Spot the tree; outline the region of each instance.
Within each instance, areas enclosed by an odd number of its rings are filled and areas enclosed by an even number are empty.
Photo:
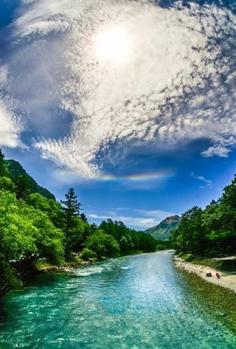
[[[193,208],[189,210],[183,214],[179,225],[177,229],[173,232],[173,236],[175,247],[178,251],[186,252],[190,253],[197,254],[206,250],[207,246],[206,230],[205,230],[203,222],[203,216],[202,209],[197,207],[193,207]]]
[[[38,193],[33,193],[31,194],[30,194],[28,199],[27,202],[35,208],[36,208],[47,214],[48,216],[56,227],[61,228],[62,226],[62,220],[61,218],[62,214],[62,210],[61,206],[56,200],[47,198]]]
[[[234,254],[236,251],[236,176],[230,185],[226,186],[220,199],[216,202],[210,204],[206,208],[203,215],[204,219],[204,224],[206,227],[207,232],[207,236],[209,240],[213,254],[220,255]]]
[[[124,222],[118,221],[113,221],[110,219],[106,220],[108,221],[104,221],[100,224],[99,228],[115,238],[119,244],[121,254],[128,254],[134,251],[141,251],[146,252],[155,251],[156,247],[156,240],[149,235],[141,232],[138,232],[125,226]]]
[[[88,223],[88,220],[85,214],[83,213],[82,212],[80,216],[81,218],[84,223]]]
[[[41,257],[44,257],[53,262],[60,262],[64,253],[63,242],[63,235],[61,231],[55,227],[47,216],[39,210],[27,205],[23,200],[17,200],[15,195],[9,192],[4,191],[0,191],[0,250],[2,254],[2,257],[7,264],[12,259],[16,260],[27,257],[33,254],[37,254]]]
[[[236,175],[235,175],[233,180],[230,185],[225,187],[223,193],[222,198],[221,196],[220,202],[223,203],[229,207],[233,209],[236,209]]]
[[[2,151],[1,150],[0,148],[0,176],[3,176],[5,174],[4,161],[4,155]]]
[[[4,177],[0,177],[0,190],[3,190],[13,192],[15,191],[15,185],[11,179],[12,178],[10,178],[3,176]]]
[[[93,223],[90,225],[90,229],[92,233],[93,232],[96,230],[97,230],[98,227],[97,226],[95,223]]]
[[[22,199],[26,200],[28,197],[31,191],[31,184],[29,178],[26,174],[23,174],[19,176],[14,180],[14,182],[16,186],[16,191],[15,189],[17,199]]]
[[[75,218],[79,216],[80,214],[80,209],[81,205],[78,201],[77,196],[73,188],[70,188],[67,194],[65,194],[65,200],[61,201],[63,213],[64,213],[65,227],[65,232],[66,236],[67,236],[71,228],[74,228],[75,224]]]
[[[73,188],[70,188],[65,196],[65,200],[61,201],[62,207],[63,219],[65,236],[66,244],[66,255],[67,259],[70,256],[72,247],[75,244],[71,242],[75,239],[75,235],[81,234],[81,232],[79,228],[78,230],[78,225],[81,221],[81,219],[78,219],[80,215],[80,211],[81,205],[78,200],[74,190]]]
[[[81,250],[84,245],[84,241],[85,241],[87,236],[86,229],[86,224],[79,218],[81,217],[76,217],[74,220],[74,226],[69,229],[68,235],[66,239],[66,251],[65,249],[66,255],[67,260],[71,257],[71,253],[77,253]]]
[[[51,263],[59,264],[63,262],[64,249],[63,236],[63,232],[59,229],[55,227],[47,215],[39,210],[33,209],[26,205],[23,212],[25,216],[26,214],[28,218],[31,219],[33,224],[37,230],[33,235],[39,256],[46,258]]]
[[[102,230],[96,230],[88,239],[86,243],[86,247],[90,250],[95,252],[98,259],[101,259],[105,257],[111,257],[118,256],[120,251],[120,248],[118,243],[113,236],[106,233]]]
[[[176,249],[180,252],[189,253],[202,256],[215,256],[235,254],[236,250],[236,176],[230,185],[226,186],[220,199],[216,201],[212,201],[204,210],[197,208],[187,211],[182,217],[179,227],[173,232],[172,238]]]

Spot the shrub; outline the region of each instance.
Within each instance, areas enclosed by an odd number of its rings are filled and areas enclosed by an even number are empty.
[[[104,257],[114,257],[119,255],[120,251],[120,247],[118,243],[113,236],[106,233],[102,230],[96,230],[88,239],[86,243],[86,247],[96,253],[98,259],[102,259]]]
[[[97,257],[96,252],[88,248],[84,248],[80,254],[80,256],[79,257],[84,260],[89,260],[96,259]]]

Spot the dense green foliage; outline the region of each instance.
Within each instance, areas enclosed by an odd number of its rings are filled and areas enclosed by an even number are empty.
[[[65,200],[60,203],[56,201],[54,197],[48,190],[41,187],[29,176],[19,163],[13,160],[4,160],[4,155],[0,150],[0,278],[11,282],[14,286],[18,284],[17,280],[18,276],[16,267],[22,262],[26,268],[25,261],[30,264],[42,259],[49,263],[58,264],[78,259],[78,257],[87,260],[98,260],[108,257],[113,257],[141,251],[147,252],[156,250],[156,241],[150,236],[128,228],[121,222],[114,222],[110,220],[104,222],[98,227],[94,224],[90,225],[85,214],[81,212],[81,205],[72,187],[65,196]]]
[[[2,257],[6,261],[27,257],[32,254],[37,254],[44,256],[53,261],[59,261],[63,256],[63,245],[62,240],[63,236],[61,231],[55,227],[47,215],[41,211],[28,205],[23,200],[19,201],[16,198],[15,194],[4,191],[0,191],[0,248]]]
[[[31,193],[38,193],[45,197],[49,199],[55,199],[54,195],[52,194],[46,189],[38,185],[34,179],[30,176],[27,173],[21,165],[20,163],[14,160],[4,160],[4,169],[7,176],[11,178],[15,184],[16,186],[16,191],[19,195],[25,195],[30,192]],[[0,170],[0,174],[1,176],[1,172]]]
[[[156,242],[151,236],[146,234],[142,232],[138,232],[125,226],[123,222],[119,221],[114,222],[110,219],[106,220],[108,221],[104,221],[100,224],[99,228],[108,234],[113,236],[115,240],[119,243],[121,254],[128,254],[141,251],[142,252],[150,252],[156,250]]]
[[[118,242],[116,240],[112,235],[108,234],[102,230],[95,230],[93,234],[87,239],[86,243],[86,247],[91,251],[95,252],[96,256],[96,258],[101,259],[105,256],[110,257],[119,256],[120,251],[120,247]]]
[[[222,195],[218,201],[212,201],[204,210],[200,208],[195,207],[183,214],[178,228],[173,232],[172,239],[174,246],[178,252],[188,253],[201,256],[224,256],[236,253],[236,176],[230,185],[225,188]]]

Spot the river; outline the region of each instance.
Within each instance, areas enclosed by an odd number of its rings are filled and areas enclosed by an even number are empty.
[[[65,349],[167,349],[227,349],[236,349],[236,296],[230,292],[207,283],[198,278],[177,270],[172,262],[172,252],[157,252],[157,253],[136,255],[107,261],[75,270],[73,276],[63,275],[43,275],[31,286],[26,288],[22,291],[13,291],[7,294],[3,304],[4,312],[1,317],[0,332],[0,349],[16,348]]]

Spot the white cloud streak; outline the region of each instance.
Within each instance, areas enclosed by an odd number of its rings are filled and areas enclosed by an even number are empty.
[[[144,230],[154,226],[160,223],[164,219],[169,216],[175,215],[173,213],[160,210],[152,210],[136,209],[132,210],[128,209],[129,215],[125,214],[126,209],[122,207],[122,210],[117,209],[114,211],[107,212],[106,214],[100,213],[87,213],[88,218],[92,221],[94,220],[99,223],[103,220],[107,220],[109,217],[113,220],[121,221],[127,225],[133,227],[137,229]],[[123,212],[121,215],[121,211]]]
[[[228,156],[230,150],[236,143],[236,73],[235,53],[236,16],[228,9],[213,5],[201,6],[190,2],[187,8],[179,2],[171,8],[162,8],[147,0],[134,1],[122,0],[70,0],[40,0],[36,1],[25,1],[26,7],[22,7],[21,13],[13,25],[11,41],[14,43],[8,63],[9,72],[5,93],[18,102],[24,112],[23,122],[33,124],[37,135],[37,127],[46,127],[50,122],[54,106],[70,112],[74,118],[70,133],[67,137],[60,139],[37,139],[33,145],[41,151],[44,157],[52,160],[62,167],[67,167],[80,175],[92,178],[102,174],[104,160],[108,157],[114,143],[128,153],[137,147],[150,147],[157,152],[166,147],[176,147],[181,143],[203,138],[209,139],[214,144],[203,152],[203,156]],[[108,33],[112,30],[126,32],[131,48],[127,58],[118,63],[98,56],[94,47],[94,41],[97,35]],[[8,134],[6,130],[0,124],[0,131]],[[8,110],[8,101],[5,100],[4,110]],[[6,120],[15,121],[9,115]],[[12,134],[13,144],[17,144]]]
[[[19,139],[19,135],[20,127],[19,128],[17,122],[14,118],[5,108],[5,105],[0,101],[0,145],[2,146],[6,146],[12,148],[22,145]]]
[[[5,87],[7,82],[8,72],[6,66],[2,65],[0,68],[0,146],[6,146],[12,148],[18,147],[19,146],[23,146],[20,140],[20,134],[22,127],[20,122],[17,118],[14,113],[14,101],[4,94],[3,91]]]
[[[208,179],[201,175],[196,175],[196,174],[192,172],[191,175],[193,178],[201,182],[204,185],[201,187],[205,188],[203,187],[211,187],[212,185],[212,181]]]
[[[206,150],[202,152],[202,156],[207,157],[219,156],[220,157],[227,158],[230,152],[229,143],[228,146],[221,144],[217,144],[210,147]],[[231,145],[234,145],[234,140],[233,140]]]

